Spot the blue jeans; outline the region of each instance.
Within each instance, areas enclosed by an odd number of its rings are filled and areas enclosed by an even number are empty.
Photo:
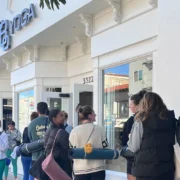
[[[23,164],[23,169],[24,173],[23,180],[34,180],[34,179],[29,173],[30,168],[32,163],[32,157],[29,157],[21,156],[22,166]]]

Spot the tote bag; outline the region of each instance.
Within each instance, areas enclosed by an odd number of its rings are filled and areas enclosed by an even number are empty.
[[[54,158],[52,153],[54,148],[55,142],[58,134],[61,130],[60,128],[56,134],[53,144],[50,154],[46,157],[42,164],[42,168],[47,175],[48,175],[51,180],[72,180],[62,169],[56,162]]]

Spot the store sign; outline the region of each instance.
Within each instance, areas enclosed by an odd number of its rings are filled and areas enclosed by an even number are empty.
[[[87,77],[83,78],[83,84],[86,84],[93,83],[93,76],[89,76],[91,77]]]
[[[0,47],[5,51],[9,50],[11,47],[12,39],[12,35],[16,33],[16,32],[21,30],[24,26],[28,25],[36,16],[34,4],[30,4],[30,8],[29,9],[25,8],[21,13],[21,14],[16,15],[13,19],[13,21],[8,20],[4,20],[0,21]]]

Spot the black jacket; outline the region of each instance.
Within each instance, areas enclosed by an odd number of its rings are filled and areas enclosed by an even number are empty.
[[[55,124],[51,124],[47,131],[46,132],[44,139],[44,143],[45,151],[47,155],[51,152],[51,149],[53,145],[54,140],[58,130],[61,129],[61,130],[58,134],[53,151],[53,156],[56,161],[63,170],[71,177],[72,175],[72,171],[71,164],[70,160],[68,156],[69,146],[69,135],[64,129],[64,125],[63,125],[60,127],[56,126]]]
[[[168,115],[167,113],[168,118],[167,120],[163,120],[159,118],[157,114],[152,114],[149,118],[144,121],[143,122],[143,134],[141,146],[139,151],[136,153],[133,171],[133,175],[136,177],[144,177],[148,178],[152,177],[159,177],[166,173],[173,173],[175,169],[174,164],[174,151],[173,146],[175,142],[175,128],[176,122],[173,111],[169,111]]]
[[[27,143],[30,143],[30,140],[28,134],[28,127],[26,127],[23,132],[22,142],[23,141],[22,143],[24,144]],[[21,155],[26,157],[30,157],[33,155],[31,153],[27,154],[23,153]]]
[[[127,146],[127,143],[129,139],[129,135],[131,131],[134,121],[134,116],[131,116],[125,123],[123,128],[122,139],[122,146]]]

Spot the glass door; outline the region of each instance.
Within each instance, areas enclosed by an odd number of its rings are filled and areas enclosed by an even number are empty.
[[[61,94],[65,94],[67,93],[51,92],[43,92],[42,95],[42,101],[46,102],[48,105],[49,110],[56,109],[56,108],[62,111],[66,111],[68,114],[68,123],[71,125],[73,125],[72,115],[73,111],[72,106],[72,94],[68,93],[70,96],[68,97],[63,97],[65,96],[60,97]]]

